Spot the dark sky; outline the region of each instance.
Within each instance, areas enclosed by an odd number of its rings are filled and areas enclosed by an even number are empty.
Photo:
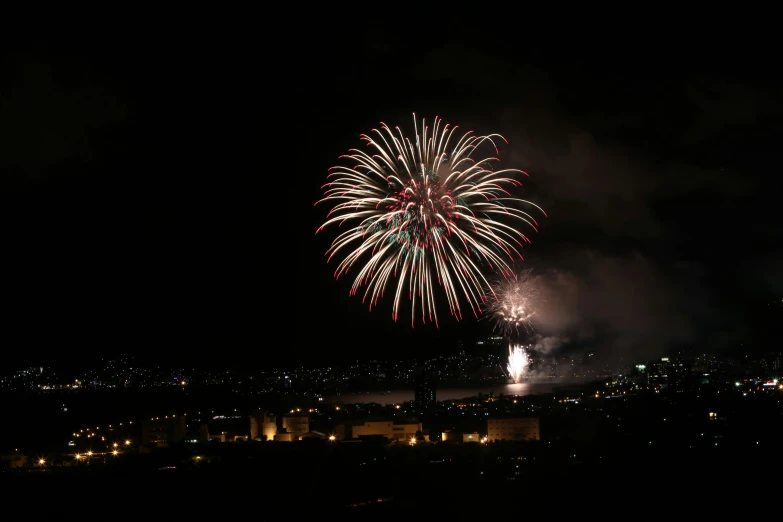
[[[412,112],[429,119],[436,115],[463,128],[503,134],[511,143],[500,152],[504,166],[530,172],[523,195],[542,205],[549,215],[524,253],[547,295],[537,339],[541,346],[597,351],[608,356],[656,354],[680,345],[730,350],[743,343],[759,345],[754,311],[783,293],[781,237],[776,196],[782,104],[776,70],[762,66],[765,41],[724,42],[711,35],[664,46],[608,39],[605,47],[560,37],[545,40],[487,27],[472,31],[469,40],[450,30],[432,37],[399,38],[399,26],[342,22],[300,33],[290,43],[273,46],[244,31],[145,34],[143,39],[104,36],[99,43],[18,42],[3,55],[0,82],[0,163],[5,269],[2,299],[4,340],[12,360],[77,360],[124,351],[166,361],[248,365],[379,357],[451,351],[458,338],[469,339],[486,331],[487,323],[442,321],[439,329],[392,322],[390,299],[370,314],[358,298],[347,297],[350,280],[334,281],[322,255],[332,237],[313,235],[327,209],[314,206],[329,167],[380,120],[409,129]]]

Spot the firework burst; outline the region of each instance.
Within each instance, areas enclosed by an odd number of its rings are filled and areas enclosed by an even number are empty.
[[[538,293],[531,277],[532,269],[517,276],[501,280],[495,287],[494,292],[496,299],[489,303],[488,312],[495,325],[495,329],[501,331],[506,337],[511,337],[523,330],[528,332],[532,331],[531,321],[535,314]]]
[[[508,364],[507,368],[509,376],[513,379],[514,383],[518,383],[522,380],[527,368],[529,360],[528,356],[522,346],[519,345],[509,346],[509,351]]]
[[[496,140],[506,141],[500,135],[477,136],[470,131],[458,138],[454,136],[456,129],[436,117],[431,130],[422,119],[420,136],[415,114],[413,142],[397,127],[393,130],[384,124],[361,138],[370,149],[366,152],[355,148],[340,158],[350,165],[331,167],[322,201],[333,204],[326,221],[316,233],[329,225],[350,223],[351,227],[339,234],[326,253],[329,260],[339,254],[344,254],[334,274],[337,279],[354,266],[360,266],[350,292],[354,296],[364,286],[363,298],[372,310],[395,278],[393,320],[398,319],[402,297],[407,294],[411,302],[411,323],[415,322],[416,310],[420,308],[422,321],[439,321],[435,301],[436,285],[445,293],[451,314],[459,320],[462,316],[462,302],[467,302],[477,318],[482,312],[482,305],[487,302],[491,287],[482,273],[484,269],[510,276],[513,259],[521,257],[520,248],[530,240],[521,230],[526,227],[537,230],[537,221],[523,209],[531,207],[546,215],[538,205],[512,196],[512,191],[522,185],[517,176],[527,174],[517,169],[492,170],[490,165],[498,159],[493,156],[478,160],[472,157],[479,147],[488,146],[497,154]]]

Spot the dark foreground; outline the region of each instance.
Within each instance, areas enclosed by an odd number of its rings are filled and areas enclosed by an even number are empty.
[[[650,505],[669,513],[715,514],[770,500],[781,462],[777,448],[690,448],[686,451],[661,448],[605,448],[555,447],[544,443],[448,446],[387,447],[364,444],[285,444],[231,449],[230,454],[214,455],[205,447],[196,466],[193,450],[169,450],[146,456],[129,456],[125,461],[66,468],[7,472],[1,474],[7,509],[34,518],[58,515],[79,517],[184,516],[230,517],[272,514],[304,519],[343,513],[403,514],[427,518],[470,514],[488,516],[493,513],[557,516],[610,513],[618,509],[634,509],[642,515]]]

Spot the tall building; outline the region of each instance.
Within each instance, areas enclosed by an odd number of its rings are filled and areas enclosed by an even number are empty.
[[[676,391],[684,391],[688,384],[689,384],[692,372],[691,371],[692,366],[690,361],[676,359],[671,365],[668,371],[668,381],[669,387]]]
[[[644,385],[649,385],[649,372],[646,364],[636,364],[633,374],[635,380],[637,384]]]
[[[414,400],[416,407],[420,410],[426,410],[435,405],[436,401],[436,391],[437,379],[433,370],[428,370],[426,369],[421,372],[416,380],[414,392]]]
[[[654,386],[659,386],[663,389],[669,387],[669,374],[671,367],[670,359],[668,357],[664,357],[657,361],[652,361],[647,364],[648,378],[649,385]]]
[[[265,411],[256,411],[251,414],[250,421],[250,440],[263,440],[270,441],[274,440],[277,433],[276,417]]]

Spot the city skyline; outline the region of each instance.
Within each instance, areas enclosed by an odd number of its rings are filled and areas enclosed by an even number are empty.
[[[782,455],[779,437],[783,416],[783,231],[777,214],[778,136],[783,134],[783,81],[775,66],[777,32],[737,11],[690,21],[663,8],[601,24],[578,13],[544,17],[528,8],[375,10],[300,4],[295,15],[268,7],[260,12],[186,9],[124,10],[120,16],[81,15],[89,24],[58,18],[54,30],[41,23],[26,32],[7,31],[0,60],[0,238],[5,273],[0,289],[0,325],[4,340],[0,377],[6,427],[0,434],[0,474],[9,486],[6,511],[30,518],[102,516],[153,518],[162,506],[177,516],[334,519],[346,511],[372,518],[566,517],[601,503],[610,509],[661,503],[707,516],[761,504]],[[460,140],[466,131],[493,141]],[[481,302],[493,290],[501,300]]]

